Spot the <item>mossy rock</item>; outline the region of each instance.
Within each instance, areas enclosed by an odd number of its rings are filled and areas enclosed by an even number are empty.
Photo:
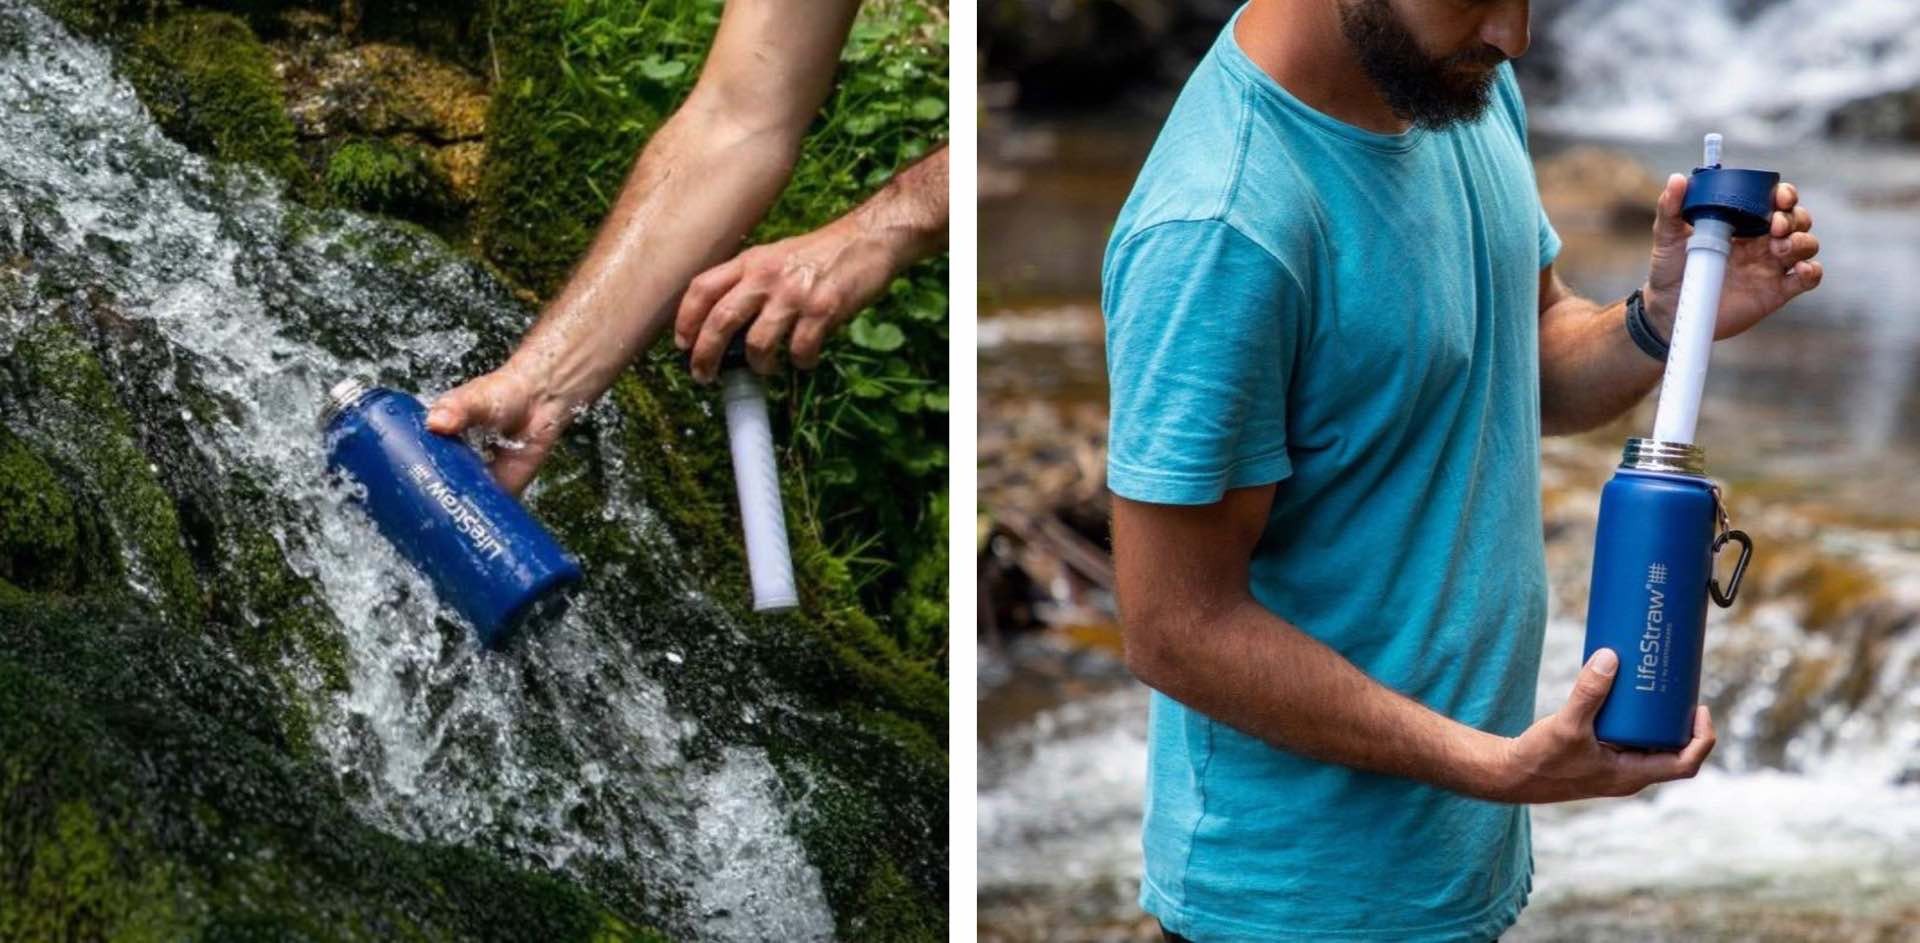
[[[449,211],[452,201],[447,182],[420,147],[377,139],[356,139],[341,145],[328,160],[323,184],[329,195],[342,204],[359,209],[411,219],[430,219],[442,216]]]
[[[51,318],[20,336],[12,356],[12,379],[37,432],[36,448],[75,479],[74,497],[97,509],[113,536],[108,545],[76,563],[94,579],[120,581],[123,575],[146,587],[172,618],[185,625],[203,613],[204,602],[196,575],[181,538],[181,525],[171,496],[160,486],[153,463],[141,448],[133,424],[97,358],[70,325]]]
[[[98,37],[129,26],[150,23],[157,17],[178,8],[177,0],[40,0],[41,7],[72,29],[85,35]]]
[[[137,33],[122,62],[125,74],[166,134],[195,150],[222,160],[253,164],[286,181],[307,186],[308,176],[295,147],[294,130],[267,50],[244,20],[230,14],[198,11],[176,13]]]
[[[11,432],[0,426],[0,577],[26,589],[71,590],[77,581],[78,529],[72,499],[51,468]]]
[[[347,807],[327,769],[289,755],[264,718],[278,711],[274,689],[232,668],[212,646],[147,620],[136,607],[108,601],[21,602],[0,593],[0,738],[0,940],[108,939],[553,940],[661,940],[552,874],[513,866],[475,851],[396,838],[359,821]]]

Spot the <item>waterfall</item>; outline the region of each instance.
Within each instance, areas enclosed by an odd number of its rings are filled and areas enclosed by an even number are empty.
[[[1824,131],[1826,119],[1836,108],[1866,97],[1920,87],[1920,6],[1883,0],[1625,0],[1562,0],[1538,5],[1536,30],[1543,42],[1529,55],[1559,78],[1549,96],[1530,104],[1536,126],[1566,133],[1625,138],[1697,138],[1700,128],[1723,130],[1735,141],[1787,141]]]
[[[76,296],[91,297],[165,346],[165,383],[189,384],[216,408],[181,412],[194,450],[215,473],[255,481],[283,511],[267,527],[295,572],[314,580],[343,634],[349,662],[346,690],[331,689],[302,655],[289,666],[315,719],[315,740],[364,820],[403,838],[465,844],[576,875],[610,867],[642,884],[671,911],[662,928],[686,937],[717,940],[819,940],[835,933],[820,875],[790,828],[804,810],[759,746],[711,742],[707,722],[671,705],[661,676],[683,669],[684,653],[637,649],[633,627],[689,614],[738,632],[689,571],[666,574],[680,596],[640,613],[587,595],[565,621],[505,655],[488,654],[438,612],[432,592],[325,476],[315,416],[328,385],[349,374],[441,390],[485,366],[528,315],[494,279],[429,236],[391,223],[292,204],[253,171],[212,165],[165,138],[102,50],[19,0],[0,0],[0,257],[29,256],[22,294],[0,296],[0,359],[30,326]],[[672,563],[672,536],[638,498],[617,493],[605,510]],[[747,723],[782,706],[778,691],[738,706]],[[599,458],[621,479],[620,454],[608,447]],[[620,420],[603,406],[599,426],[610,431]]]

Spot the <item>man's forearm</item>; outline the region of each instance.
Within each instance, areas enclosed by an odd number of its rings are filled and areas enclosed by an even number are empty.
[[[1184,620],[1184,626],[1129,633],[1129,666],[1149,685],[1204,714],[1283,749],[1329,763],[1422,781],[1471,796],[1493,798],[1501,788],[1506,738],[1463,725],[1375,681],[1333,649],[1275,615],[1249,596],[1215,610],[1153,617]]]
[[[1604,424],[1634,406],[1659,382],[1665,365],[1640,350],[1626,330],[1624,300],[1603,306],[1568,293],[1541,315],[1539,339],[1542,432],[1549,435],[1576,433]],[[1655,328],[1664,335],[1669,329],[1659,324]]]
[[[796,129],[745,125],[731,121],[722,110],[691,99],[661,129],[645,148],[583,261],[514,354],[510,365],[544,379],[547,389],[579,406],[603,393],[626,364],[650,346],[671,321],[675,302],[693,276],[733,251],[782,190],[797,157],[800,135]]]
[[[582,406],[605,390],[624,366],[651,345],[671,320],[677,300],[693,276],[732,253],[781,192],[796,161],[805,131],[830,89],[838,55],[858,7],[858,0],[825,0],[800,6],[781,0],[729,0],[700,76],[685,102],[649,141],[582,262],[507,365],[540,390],[544,400]]]
[[[847,215],[848,222],[863,233],[882,240],[894,253],[894,270],[946,249],[949,203],[948,184],[948,148],[943,145],[934,152],[894,176],[884,188]]]

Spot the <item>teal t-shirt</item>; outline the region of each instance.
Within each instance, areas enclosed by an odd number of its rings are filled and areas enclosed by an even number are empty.
[[[1343,123],[1302,104],[1243,54],[1228,27],[1185,85],[1118,219],[1102,270],[1111,394],[1109,486],[1120,497],[1161,504],[1212,504],[1228,489],[1278,483],[1270,516],[1251,560],[1251,592],[1264,607],[1332,647],[1373,678],[1462,723],[1502,735],[1518,735],[1532,720],[1547,599],[1539,481],[1538,277],[1560,248],[1540,206],[1526,143],[1524,108],[1510,69],[1502,66],[1494,102],[1479,120],[1447,130],[1381,135]],[[1481,801],[1420,783],[1310,760],[1233,729],[1156,692],[1152,697],[1141,904],[1169,929],[1195,939],[1490,940],[1514,922],[1532,884],[1527,808]]]

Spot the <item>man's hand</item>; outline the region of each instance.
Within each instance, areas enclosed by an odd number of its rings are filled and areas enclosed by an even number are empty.
[[[1696,710],[1692,740],[1679,753],[1645,753],[1617,748],[1597,741],[1594,722],[1618,671],[1619,659],[1611,649],[1600,649],[1584,666],[1566,703],[1558,712],[1537,721],[1509,744],[1492,798],[1511,803],[1542,803],[1607,796],[1631,796],[1650,784],[1695,776],[1716,743],[1716,735],[1705,704]]]
[[[1734,238],[1716,324],[1715,341],[1728,338],[1744,332],[1793,298],[1817,286],[1823,277],[1822,263],[1813,260],[1819,249],[1818,239],[1810,233],[1813,217],[1798,201],[1797,188],[1784,181],[1775,187],[1771,228],[1767,238]],[[1649,279],[1642,293],[1649,318],[1664,338],[1671,339],[1686,260],[1686,243],[1694,228],[1680,215],[1689,180],[1682,174],[1671,174],[1657,203]]]
[[[431,405],[426,422],[429,431],[444,435],[458,435],[469,429],[483,429],[497,435],[489,468],[497,481],[512,494],[519,495],[534,476],[575,414],[575,404],[548,392],[545,387],[511,361],[500,369],[476,378],[439,396]]]
[[[785,342],[794,365],[808,370],[817,365],[826,337],[879,295],[887,286],[898,262],[890,245],[844,217],[819,230],[750,249],[695,278],[684,295],[674,326],[676,346],[692,350],[691,365],[695,378],[709,383],[716,375],[721,356],[734,333],[750,322],[746,340],[749,365],[758,373],[769,374],[777,370],[779,349]]]
[[[814,232],[750,249],[695,278],[681,300],[674,326],[675,346],[690,353],[691,368],[696,380],[712,382],[722,355],[734,334],[750,323],[746,340],[749,364],[756,372],[767,374],[776,371],[779,347],[785,342],[795,365],[807,370],[817,365],[826,337],[877,297],[895,274],[915,262],[945,249],[948,220],[948,148],[944,146],[898,174],[879,192],[841,218]]]

